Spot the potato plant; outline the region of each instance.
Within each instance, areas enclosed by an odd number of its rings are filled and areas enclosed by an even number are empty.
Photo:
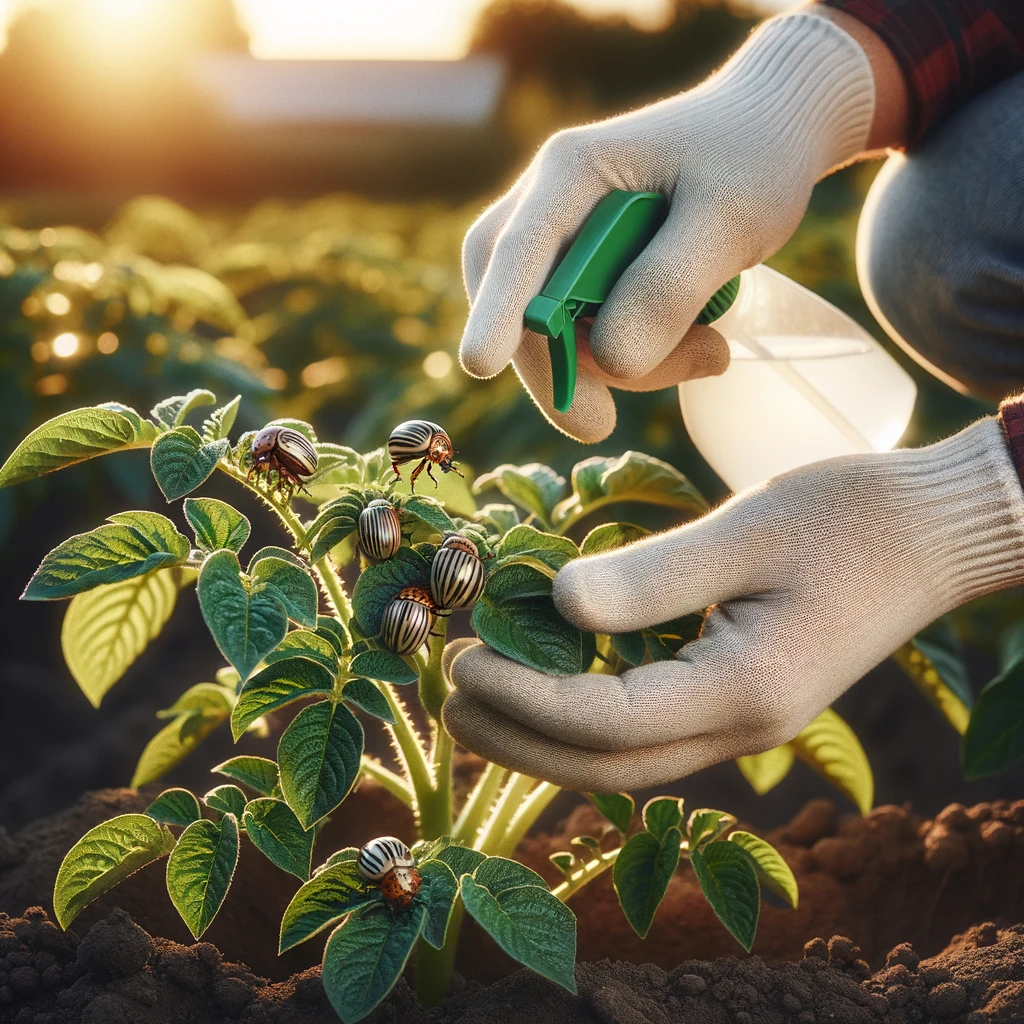
[[[409,472],[399,481],[384,448],[364,454],[317,438],[308,424],[291,419],[270,425],[298,432],[316,454],[315,469],[298,479],[252,460],[254,432],[230,440],[238,399],[199,416],[216,398],[202,389],[160,402],[148,418],[119,403],[79,409],[52,419],[27,436],[0,470],[0,486],[11,485],[109,452],[148,447],[153,475],[167,502],[180,502],[188,533],[154,510],[127,511],[59,545],[44,558],[22,595],[29,600],[70,599],[62,633],[68,669],[95,706],[166,623],[182,590],[195,586],[204,621],[227,663],[214,680],[190,686],[162,716],[169,720],[142,753],[132,784],[151,783],[193,751],[211,731],[227,723],[236,742],[249,732],[268,733],[274,713],[301,703],[280,735],[276,760],[242,754],[211,769],[224,780],[200,798],[185,789],[165,789],[142,814],[125,814],[94,827],[68,852],[56,880],[53,908],[65,928],[89,902],[141,867],[166,856],[167,893],[194,936],[203,935],[228,894],[244,835],[251,846],[301,882],[281,921],[281,952],[330,928],[322,965],[325,990],[342,1021],[359,1021],[385,997],[417,947],[417,985],[424,1004],[440,1002],[450,976],[463,914],[472,916],[514,959],[574,992],[575,918],[565,902],[608,869],[629,924],[645,937],[675,870],[688,863],[720,921],[747,951],[754,941],[763,888],[793,907],[799,898],[793,874],[777,852],[722,811],[698,808],[685,815],[678,797],[655,797],[638,814],[628,794],[589,795],[608,822],[601,836],[581,836],[551,859],[564,878],[555,888],[513,858],[516,848],[559,789],[488,763],[459,807],[453,798],[453,742],[440,720],[448,685],[440,668],[450,610],[433,607],[425,644],[400,655],[386,623],[406,593],[438,594],[431,570],[444,543],[476,554],[485,582],[469,618],[476,635],[504,654],[549,673],[616,672],[646,661],[670,658],[700,631],[700,614],[625,636],[593,636],[562,620],[551,599],[551,580],[570,559],[632,541],[647,532],[630,522],[603,521],[578,544],[566,534],[583,519],[616,502],[648,503],[698,515],[706,505],[687,479],[666,463],[636,452],[579,462],[569,483],[546,466],[503,466],[475,480],[476,492],[497,488],[509,502],[487,504],[468,517],[455,515],[431,495],[409,491]],[[314,851],[320,828],[362,777],[373,779],[414,812],[417,835],[399,838],[411,847],[418,887],[407,905],[398,905],[360,867],[357,850]],[[871,806],[870,769],[850,728],[829,710],[789,745],[747,760],[744,772],[758,788],[770,788],[799,756],[830,778],[864,808]],[[216,471],[254,493],[279,520],[286,543],[242,555],[250,533],[249,519],[225,501],[193,494]],[[364,728],[355,711],[389,731],[396,753],[397,771],[364,754]],[[355,543],[370,503],[395,510],[400,536]],[[418,697],[430,726],[423,736],[409,713],[410,694]],[[350,596],[342,573],[360,569]]]

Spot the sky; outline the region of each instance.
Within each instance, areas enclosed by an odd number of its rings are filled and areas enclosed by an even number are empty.
[[[251,39],[250,47],[255,57],[270,59],[456,59],[465,54],[475,17],[488,0],[235,0]],[[593,13],[624,13],[640,24],[655,26],[667,8],[666,0],[572,0],[578,6]],[[90,0],[97,7],[97,16],[117,16],[120,11],[138,11],[148,0]],[[0,49],[4,41],[3,28],[15,7],[47,0],[0,0]],[[752,0],[752,5],[773,11],[792,5],[793,0]]]

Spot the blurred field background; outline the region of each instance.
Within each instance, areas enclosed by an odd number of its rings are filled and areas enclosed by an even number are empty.
[[[7,42],[0,59],[0,455],[5,456],[28,430],[65,409],[115,399],[145,411],[158,399],[196,387],[243,398],[237,431],[286,415],[311,420],[321,437],[366,450],[383,444],[393,424],[416,415],[443,422],[472,472],[506,462],[543,461],[566,473],[580,457],[639,449],[677,465],[713,500],[725,489],[687,442],[674,392],[619,397],[619,429],[603,444],[587,450],[549,429],[508,371],[489,382],[470,381],[457,366],[457,345],[466,309],[458,258],[463,231],[553,130],[618,112],[691,85],[722,63],[767,9],[705,0],[570,3],[559,0],[453,0],[446,16],[461,19],[453,36],[431,41],[415,19],[434,4],[383,3],[398,29],[387,45],[406,60],[389,60],[354,28],[342,61],[326,59],[312,38],[307,60],[269,60],[298,52],[273,49],[275,23],[287,43],[288,11],[312,8],[303,0],[80,0],[7,1]],[[152,506],[156,492],[142,459],[107,457],[0,494],[0,568],[4,652],[0,684],[25,715],[8,712],[0,731],[0,820],[23,821],[55,778],[26,783],[23,777],[50,756],[24,728],[25,717],[68,705],[67,743],[90,726],[85,704],[60,664],[58,609],[18,606],[14,596],[40,557],[58,541],[124,507]],[[860,298],[852,261],[857,215],[877,164],[844,170],[818,186],[803,226],[770,264],[831,300],[882,337]],[[923,443],[968,422],[987,408],[934,382],[898,354],[922,387],[917,413],[904,443]],[[86,769],[72,757],[61,770],[75,787],[124,782],[140,743],[131,758],[103,757]],[[149,671],[146,716],[159,704],[164,666],[144,660],[111,700],[125,714]],[[929,726],[920,743],[942,751],[947,790],[957,779],[955,738],[921,702]],[[921,774],[908,752],[880,783],[880,796],[895,799]],[[991,635],[980,630],[980,674],[990,672]],[[215,651],[205,649],[191,660],[213,666]],[[881,705],[864,716],[901,714]],[[819,791],[811,779],[797,794]]]

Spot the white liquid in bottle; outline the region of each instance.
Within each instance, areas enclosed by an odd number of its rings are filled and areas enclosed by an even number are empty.
[[[913,380],[877,342],[854,321],[821,298],[767,267],[759,266],[743,273],[738,296],[727,312],[712,325],[730,343],[731,363],[724,375],[681,383],[679,389],[684,422],[695,446],[731,489],[739,490],[790,469],[833,456],[891,450],[907,427],[917,394]]]

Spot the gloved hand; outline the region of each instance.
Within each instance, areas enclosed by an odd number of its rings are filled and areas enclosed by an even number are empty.
[[[734,498],[693,523],[615,551],[570,562],[555,578],[554,599],[563,616],[584,628],[602,633],[632,631],[713,605],[700,638],[683,648],[676,659],[628,670],[620,677],[595,673],[556,678],[521,666],[474,641],[456,641],[446,652],[446,670],[456,689],[443,708],[444,723],[458,742],[491,761],[563,786],[588,791],[632,790],[673,780],[720,761],[769,749],[791,739],[854,682],[932,620],[971,598],[1024,581],[1024,495],[998,422],[988,418],[929,448],[835,458],[793,471]]]
[[[829,169],[863,151],[872,121],[875,98],[872,70],[861,46],[839,26],[810,12],[769,19],[719,72],[691,91],[619,117],[555,134],[544,146],[510,191],[480,217],[465,238],[462,266],[472,306],[461,344],[461,364],[474,377],[494,376],[510,361],[549,421],[582,442],[598,442],[614,430],[616,409],[608,385],[635,390],[659,390],[685,379],[722,373],[728,362],[727,344],[713,328],[689,328],[704,303],[723,282],[775,252],[792,234],[804,213],[814,182]],[[583,345],[575,401],[567,414],[553,411],[546,340],[523,329],[524,310],[599,200],[612,189],[660,191],[672,200],[668,219],[653,241],[622,277],[594,321],[589,350]]]

